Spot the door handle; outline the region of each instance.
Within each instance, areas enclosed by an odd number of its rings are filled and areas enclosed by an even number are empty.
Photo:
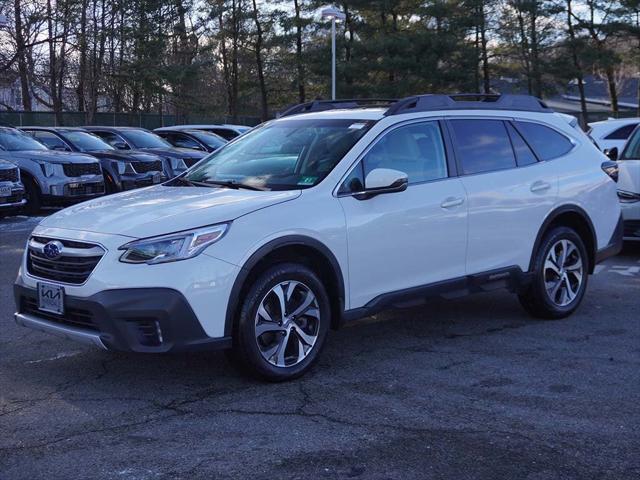
[[[551,188],[551,184],[543,181],[536,181],[531,185],[530,190],[532,192],[542,192],[547,190]]]
[[[455,207],[463,204],[464,202],[464,198],[458,197],[448,197],[441,203],[441,207],[446,209]]]

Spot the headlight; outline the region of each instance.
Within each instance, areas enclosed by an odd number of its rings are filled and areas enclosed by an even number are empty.
[[[169,158],[171,166],[174,171],[183,171],[187,169],[186,163],[185,163],[183,159],[177,158]]]
[[[183,260],[197,256],[209,246],[219,240],[227,231],[229,224],[220,224],[201,228],[189,231],[134,241],[126,244],[118,249],[124,251],[120,258],[120,262],[138,264],[142,263],[155,264]]]
[[[131,174],[135,173],[130,163],[115,161],[114,163],[116,164],[117,170],[120,175],[127,174]]]
[[[53,164],[44,162],[45,163],[40,163],[40,166],[42,170],[45,177],[50,177],[54,175],[55,175],[55,168]]]

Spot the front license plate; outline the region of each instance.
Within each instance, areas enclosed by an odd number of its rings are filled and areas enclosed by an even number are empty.
[[[160,183],[162,178],[161,175],[161,173],[157,172],[159,173],[154,173],[153,178],[152,180],[154,184]]]
[[[38,282],[38,308],[43,311],[60,315],[64,314],[64,288],[60,286],[46,283],[42,283]]]
[[[11,186],[12,185],[0,185],[0,197],[7,197],[11,196],[12,191]]]

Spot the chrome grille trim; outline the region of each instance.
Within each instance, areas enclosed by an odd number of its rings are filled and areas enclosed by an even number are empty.
[[[106,252],[102,246],[94,243],[73,241],[55,238],[32,236],[27,245],[26,267],[27,273],[35,278],[72,285],[81,285],[85,283]],[[54,240],[59,241],[63,246],[62,252],[58,258],[48,258],[44,253],[45,244]]]

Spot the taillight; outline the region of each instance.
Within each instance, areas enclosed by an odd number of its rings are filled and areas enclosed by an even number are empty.
[[[618,182],[619,168],[617,163],[612,161],[606,161],[601,164],[601,166],[602,170],[610,177],[616,182]]]

